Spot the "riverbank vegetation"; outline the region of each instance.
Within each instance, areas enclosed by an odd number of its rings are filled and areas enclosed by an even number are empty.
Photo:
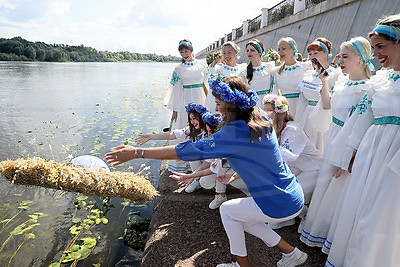
[[[31,42],[19,37],[15,37],[10,39],[0,38],[0,61],[35,61],[58,62],[118,62],[141,61],[170,62],[177,62],[181,60],[180,58],[170,55],[166,56],[162,55],[157,55],[153,53],[145,54],[135,53],[126,51],[120,52],[98,51],[94,48],[82,45],[76,46],[71,46],[63,44],[47,44],[43,42]]]

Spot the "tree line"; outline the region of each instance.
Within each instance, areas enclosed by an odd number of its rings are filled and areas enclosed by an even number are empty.
[[[154,61],[159,62],[180,61],[180,57],[171,56],[157,55],[153,53],[146,54],[134,53],[125,51],[121,52],[99,51],[93,48],[82,45],[76,46],[71,46],[63,44],[47,44],[43,42],[31,42],[19,37],[15,37],[10,39],[0,38],[0,61],[36,61],[59,62],[111,62],[134,61]]]

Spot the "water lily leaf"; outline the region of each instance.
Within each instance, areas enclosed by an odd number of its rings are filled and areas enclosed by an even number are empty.
[[[83,227],[73,225],[70,229],[69,228],[71,234],[75,235],[79,233],[82,228]]]
[[[35,234],[31,233],[27,233],[29,234],[26,234],[26,238],[29,239],[34,239],[35,238]]]
[[[81,240],[85,243],[82,245],[88,247],[86,248],[91,248],[95,246],[97,242],[95,238],[91,238],[87,237],[89,238],[82,238],[79,240]]]

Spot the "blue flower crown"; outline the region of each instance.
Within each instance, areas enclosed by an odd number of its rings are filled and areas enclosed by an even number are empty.
[[[193,102],[189,102],[185,107],[185,109],[188,114],[192,111],[195,111],[200,114],[201,117],[204,113],[209,112],[204,106],[197,104]]]
[[[208,79],[209,85],[212,91],[219,95],[222,100],[226,102],[232,102],[240,109],[247,109],[252,108],[257,105],[258,100],[258,96],[254,90],[248,90],[247,95],[245,92],[237,90],[232,90],[227,83],[222,82],[223,77],[219,76],[211,77]]]
[[[218,116],[215,115],[209,112],[207,112],[203,114],[202,117],[203,122],[204,122],[214,127],[217,127],[222,121],[222,117]]]

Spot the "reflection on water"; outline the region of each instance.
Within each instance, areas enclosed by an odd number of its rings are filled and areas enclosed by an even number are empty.
[[[175,64],[163,63],[32,63],[0,62],[0,160],[31,156],[38,156],[66,163],[68,155],[76,156],[89,154],[101,157],[113,147],[123,144],[134,144],[132,139],[140,133],[158,132],[168,125],[170,112],[163,107],[162,102],[170,76]],[[0,244],[9,238],[8,242],[0,253],[0,265],[5,266],[16,251],[9,266],[46,266],[60,259],[62,252],[72,237],[68,230],[72,225],[72,217],[75,211],[74,200],[79,195],[54,190],[13,185],[1,176],[0,182],[0,222]],[[118,239],[122,235],[129,212],[140,211],[142,216],[149,218],[151,214],[151,202],[144,206],[137,203],[132,203],[125,207],[122,199],[114,198],[110,202],[114,207],[107,212],[106,217],[109,221],[106,225],[100,224],[93,227],[93,235],[101,237],[89,258],[82,262],[79,266],[91,266],[95,263],[101,263],[101,266],[113,266],[128,259],[129,264],[135,266],[131,259],[135,253]],[[31,230],[36,238],[27,240],[20,247],[24,235],[9,237],[15,227],[27,221],[34,212],[41,212],[49,215],[38,220],[40,224]],[[126,172],[130,166],[137,171],[143,163],[151,167],[153,185],[157,184],[160,162],[139,159],[114,169]],[[27,210],[18,209],[20,203],[25,200],[33,201]],[[102,200],[98,197],[89,197],[89,200],[101,204]],[[146,144],[147,146],[162,145],[162,141]],[[14,219],[5,223],[10,218]]]

